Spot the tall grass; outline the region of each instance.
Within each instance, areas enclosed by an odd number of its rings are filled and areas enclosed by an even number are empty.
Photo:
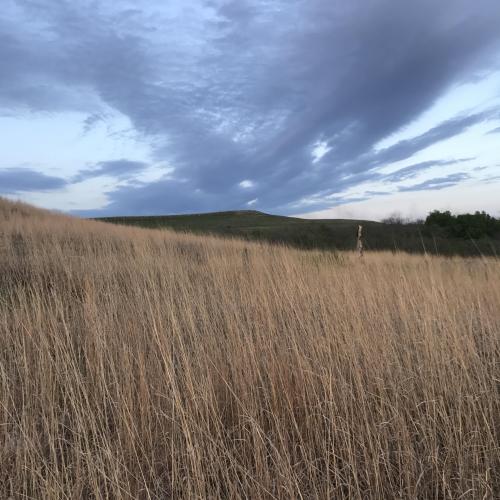
[[[500,490],[499,426],[500,422],[500,262],[492,259],[451,259],[384,253],[368,254],[361,260],[353,253],[303,252],[285,248],[158,231],[113,226],[46,213],[23,205],[0,201],[0,498],[221,498],[278,499],[375,498],[498,498]]]

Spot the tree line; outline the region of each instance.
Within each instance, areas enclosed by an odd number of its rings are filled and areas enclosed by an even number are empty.
[[[426,217],[424,225],[443,228],[449,236],[456,237],[477,239],[485,237],[494,237],[500,235],[500,219],[495,218],[483,211],[477,211],[473,214],[464,214],[454,215],[449,211],[444,211],[434,210]]]

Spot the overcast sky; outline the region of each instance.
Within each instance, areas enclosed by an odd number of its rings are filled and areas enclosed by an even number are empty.
[[[0,24],[0,195],[82,215],[159,214],[244,209],[320,217],[359,217],[376,220],[399,211],[402,215],[421,216],[434,207],[458,212],[482,209],[500,216],[500,0],[348,0],[120,0],[3,0]]]

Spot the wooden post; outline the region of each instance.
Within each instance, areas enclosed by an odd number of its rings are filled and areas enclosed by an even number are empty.
[[[362,225],[358,225],[357,244],[357,249],[360,257],[364,256],[363,255],[363,246],[362,231],[363,227]]]

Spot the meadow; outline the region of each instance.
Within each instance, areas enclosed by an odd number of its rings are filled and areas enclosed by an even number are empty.
[[[362,259],[353,252],[308,251],[264,243],[114,225],[45,212],[26,205],[0,200],[0,498],[73,499],[244,499],[491,499],[500,497],[500,261],[494,257],[465,258],[368,251]]]

